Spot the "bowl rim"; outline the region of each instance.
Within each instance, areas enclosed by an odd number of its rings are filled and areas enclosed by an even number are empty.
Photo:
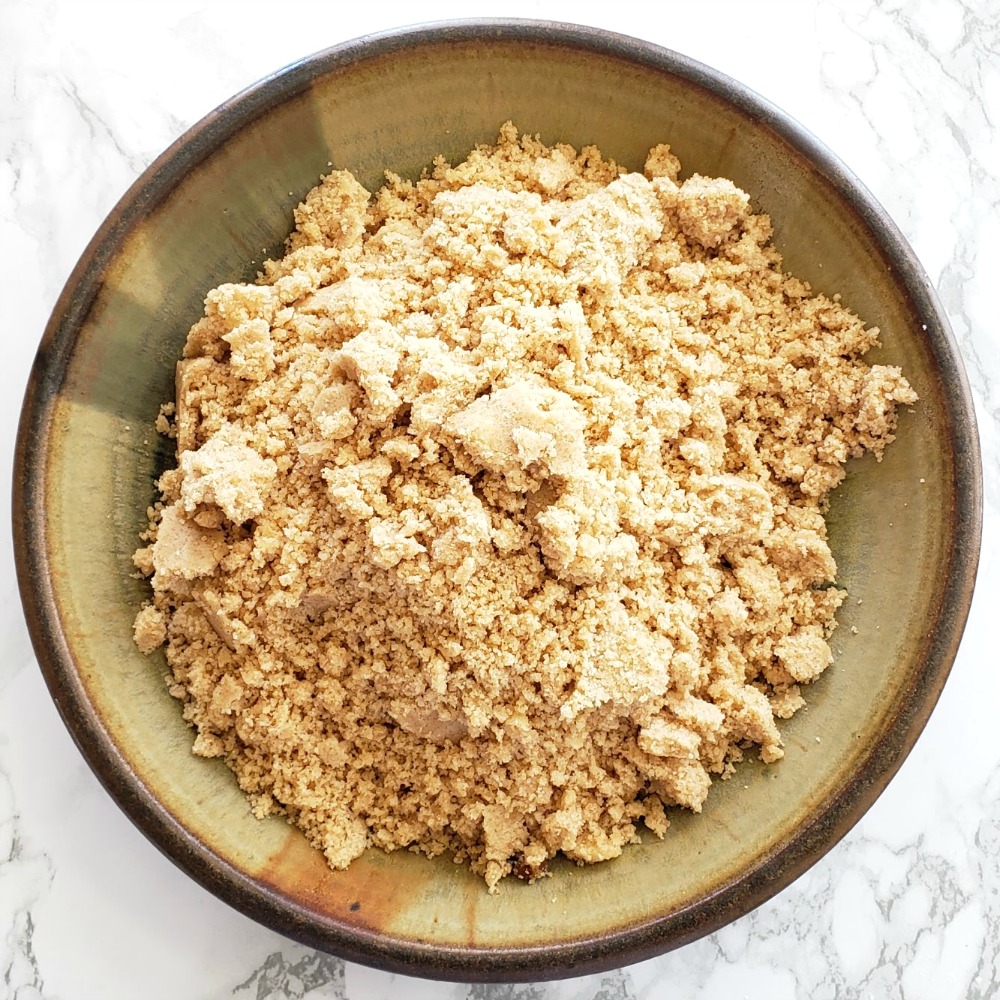
[[[69,276],[48,321],[27,383],[17,435],[13,475],[12,524],[18,586],[35,654],[56,707],[84,759],[121,809],[152,843],[198,883],[243,914],[296,941],[355,962],[407,975],[457,981],[531,981],[595,973],[650,958],[693,941],[756,909],[812,866],[858,822],[887,786],[918,738],[940,695],[956,655],[970,607],[979,559],[983,500],[980,450],[972,396],[958,346],[938,297],[912,249],[885,210],[843,163],[799,123],[738,81],[687,56],[642,39],[579,24],[523,18],[471,18],[410,25],[361,36],[308,55],[242,89],[186,130],[138,177],[102,223]],[[409,941],[328,920],[317,922],[314,915],[241,871],[205,845],[171,814],[132,770],[87,698],[59,620],[46,543],[44,500],[52,417],[77,337],[99,291],[104,273],[133,226],[166,198],[183,177],[241,129],[335,70],[404,48],[485,39],[492,41],[546,43],[606,56],[678,76],[750,116],[806,158],[848,206],[895,267],[896,277],[922,321],[948,396],[958,486],[952,497],[953,529],[942,609],[927,648],[926,663],[882,738],[862,760],[851,786],[834,797],[790,840],[761,856],[737,879],[667,915],[609,932],[557,944],[506,948],[447,947]]]

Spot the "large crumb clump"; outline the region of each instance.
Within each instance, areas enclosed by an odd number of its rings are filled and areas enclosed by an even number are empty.
[[[652,149],[643,174],[627,172],[593,148],[547,147],[507,124],[496,142],[413,183],[393,175],[373,197],[348,173],[334,171],[300,204],[285,258],[267,262],[256,284],[228,284],[211,291],[178,365],[176,401],[159,419],[177,438],[178,465],[160,479],[161,500],[135,564],[152,579],[153,601],[136,617],[136,641],[145,652],[165,643],[172,690],[196,730],[195,753],[226,759],[260,816],[283,811],[338,868],[373,846],[467,859],[492,887],[511,871],[534,878],[557,852],[583,863],[613,858],[646,826],[662,836],[669,805],[700,811],[714,775],[725,776],[752,744],[769,763],[783,755],[777,723],[803,704],[799,690],[832,662],[828,638],[841,600],[822,515],[825,495],[843,479],[845,461],[891,441],[897,405],[917,398],[897,368],[861,362],[878,335],[845,308],[782,272],[766,216],[752,213],[747,195],[725,179],[678,178],[679,164],[666,145]]]

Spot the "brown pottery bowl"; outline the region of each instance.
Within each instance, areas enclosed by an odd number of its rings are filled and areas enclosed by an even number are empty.
[[[752,910],[817,861],[872,805],[917,739],[941,691],[964,628],[977,566],[982,501],[978,443],[968,384],[948,322],[914,254],[879,205],[827,149],[779,111],[720,73],[652,44],[587,28],[539,22],[503,20],[439,24],[369,36],[311,56],[247,89],[190,129],[141,176],[103,224],[73,272],[45,330],[24,403],[15,468],[14,524],[19,581],[37,656],[59,710],[91,767],[126,813],[181,869],[237,909],[287,936],[346,958],[403,973],[453,980],[533,980],[582,974],[638,961],[693,940]],[[678,812],[664,841],[649,837],[614,861],[583,868],[556,862],[550,877],[530,886],[511,879],[489,896],[482,880],[449,860],[370,850],[347,871],[336,872],[281,818],[257,822],[225,765],[192,756],[192,733],[166,689],[162,656],[143,657],[132,642],[132,619],[148,592],[130,562],[170,448],[152,429],[159,405],[172,396],[174,364],[209,287],[253,278],[263,250],[279,257],[295,206],[330,163],[352,170],[369,190],[379,186],[385,168],[414,177],[439,153],[458,160],[476,143],[492,141],[505,119],[550,143],[593,144],[629,168],[640,169],[650,146],[669,141],[686,171],[732,178],[772,220],[788,271],[832,293],[881,330],[882,345],[869,359],[901,365],[918,393],[883,461],[856,460],[833,499],[828,524],[841,582],[852,594],[839,617],[836,664],[807,692],[808,708],[783,725],[787,756],[777,765],[741,764],[737,779],[716,784],[700,817]]]

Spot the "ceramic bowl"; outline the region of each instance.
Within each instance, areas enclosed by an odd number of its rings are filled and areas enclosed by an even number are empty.
[[[583,974],[644,959],[711,932],[762,903],[818,860],[866,811],[896,771],[928,718],[954,658],[970,602],[979,548],[981,485],[977,438],[967,380],[946,318],[916,258],[883,210],[832,154],[790,119],[737,83],[687,58],[643,42],[590,29],[539,22],[490,21],[440,24],[368,36],[305,59],[242,92],[189,130],[141,176],[100,229],[69,279],[43,337],[24,403],[16,456],[14,516],[19,585],[39,661],[60,712],[88,762],[124,811],[183,871],[243,913],[305,944],[388,970],[453,980],[531,980]],[[808,707],[783,726],[787,755],[778,765],[741,764],[736,780],[716,783],[701,816],[678,812],[664,841],[649,837],[612,862],[584,868],[556,862],[550,877],[532,885],[506,879],[495,896],[464,867],[407,853],[368,852],[345,872],[336,872],[282,819],[255,820],[225,765],[192,756],[192,735],[164,684],[165,661],[140,655],[132,641],[132,619],[148,592],[130,562],[170,446],[152,430],[159,404],[172,396],[174,364],[208,289],[222,282],[252,279],[263,252],[279,256],[295,205],[332,162],[377,188],[385,168],[414,177],[438,154],[460,159],[475,143],[493,140],[505,119],[551,143],[594,144],[627,167],[639,170],[651,145],[669,141],[687,172],[730,177],[770,216],[789,271],[843,300],[883,334],[871,360],[900,364],[920,395],[882,461],[856,460],[832,500],[829,521],[833,549],[851,599],[841,611],[834,666],[808,690]]]

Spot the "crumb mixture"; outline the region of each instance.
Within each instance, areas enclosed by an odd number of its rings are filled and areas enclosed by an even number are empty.
[[[478,147],[457,167],[440,161],[417,183],[392,175],[373,197],[348,173],[334,170],[299,204],[284,258],[267,261],[255,284],[226,284],[210,292],[177,367],[176,400],[161,413],[159,429],[176,437],[178,468],[165,472],[138,568],[152,578],[153,600],[135,619],[135,641],[147,653],[165,643],[171,689],[196,731],[195,754],[226,759],[259,816],[282,812],[340,869],[369,847],[408,848],[469,862],[491,887],[510,872],[533,879],[558,852],[581,863],[613,858],[646,827],[662,837],[671,805],[700,811],[714,776],[726,776],[750,746],[768,763],[783,755],[777,723],[803,705],[800,688],[831,664],[828,638],[841,600],[823,518],[824,498],[843,478],[845,461],[891,441],[897,405],[917,398],[898,369],[860,361],[878,336],[847,309],[782,272],[768,222],[731,181],[695,175],[679,183],[679,163],[665,144],[651,150],[643,174],[628,172],[593,148],[547,147],[506,124],[495,146]]]

